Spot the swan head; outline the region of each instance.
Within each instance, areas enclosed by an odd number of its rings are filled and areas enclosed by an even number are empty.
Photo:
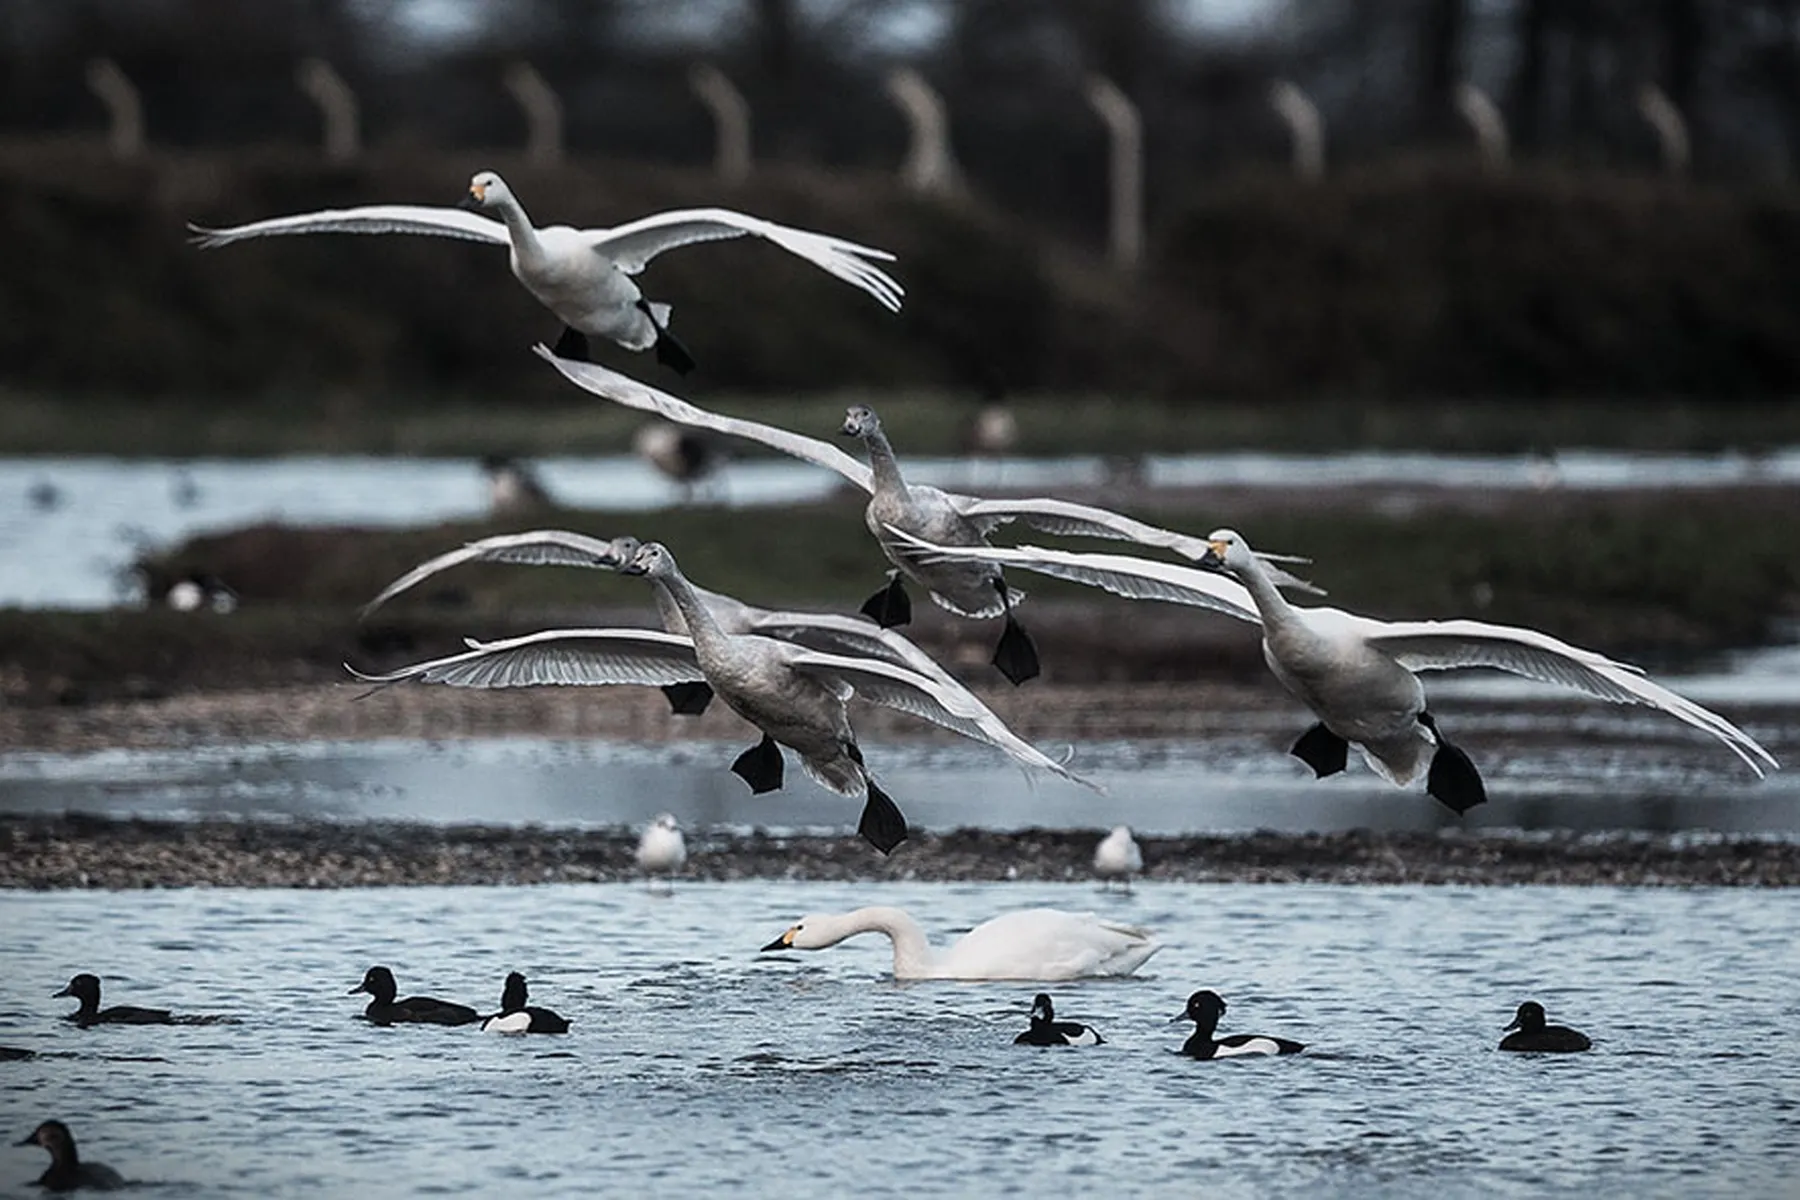
[[[491,171],[483,171],[475,174],[471,179],[467,194],[459,203],[459,207],[477,211],[500,206],[513,198],[509,189],[499,175]]]
[[[634,537],[627,535],[612,539],[603,555],[603,566],[621,570],[631,564],[642,547],[642,543]]]
[[[629,561],[620,570],[627,575],[644,576],[654,579],[667,578],[676,572],[674,557],[661,543],[653,542],[640,545]]]
[[[761,948],[762,953],[785,949],[814,950],[823,949],[836,944],[843,939],[832,926],[831,919],[822,915],[810,914],[803,917],[770,943]]]
[[[1529,1033],[1543,1030],[1547,1022],[1547,1014],[1542,1005],[1534,1001],[1527,1001],[1518,1007],[1514,1020],[1503,1031],[1519,1030]]]
[[[1226,1002],[1215,992],[1208,990],[1200,990],[1191,995],[1182,1014],[1174,1018],[1173,1021],[1190,1020],[1204,1027],[1214,1027],[1218,1020],[1227,1010]]]
[[[1253,569],[1258,565],[1256,557],[1246,540],[1234,530],[1227,528],[1213,530],[1207,537],[1208,549],[1200,561],[1201,566],[1208,569],[1237,572]]]
[[[1047,993],[1039,993],[1034,998],[1029,1018],[1034,1022],[1050,1022],[1054,1020],[1054,1010],[1051,998]]]
[[[880,432],[882,424],[873,409],[863,405],[855,405],[847,409],[845,419],[839,432],[845,437],[868,438]]]

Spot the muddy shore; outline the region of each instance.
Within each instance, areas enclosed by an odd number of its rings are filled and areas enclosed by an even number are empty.
[[[0,817],[0,887],[11,889],[125,889],[179,887],[271,887],[322,888],[421,885],[445,886],[628,882],[643,878],[634,861],[635,831],[364,823],[119,820],[67,814]],[[1800,841],[1682,836],[1470,833],[1352,833],[1144,838],[1145,881],[1356,884],[1800,887]],[[1088,880],[1098,830],[995,832],[960,830],[915,836],[885,860],[856,837],[694,834],[684,881],[770,880],[983,882]]]

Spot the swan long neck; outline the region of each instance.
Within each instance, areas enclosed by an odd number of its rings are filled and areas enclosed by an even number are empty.
[[[501,218],[506,226],[513,251],[521,261],[534,261],[543,259],[543,250],[536,230],[519,201],[509,193],[500,199],[498,207]]]
[[[1295,613],[1260,562],[1252,556],[1248,566],[1233,567],[1232,573],[1250,592],[1265,626],[1280,626],[1289,624],[1295,620]]]
[[[864,439],[868,450],[870,466],[876,490],[905,491],[906,485],[892,447],[884,432],[878,428],[866,435]]]
[[[852,911],[834,919],[834,925],[826,931],[834,936],[833,943],[867,932],[881,932],[892,940],[895,977],[901,979],[927,977],[935,967],[935,959],[924,931],[903,909],[886,906],[871,906]]]
[[[655,577],[652,581],[661,596],[673,604],[685,623],[687,636],[697,643],[704,641],[720,642],[726,636],[711,612],[702,601],[694,587],[678,569],[671,569],[665,574]]]

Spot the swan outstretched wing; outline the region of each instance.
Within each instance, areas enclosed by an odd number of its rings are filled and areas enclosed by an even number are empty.
[[[1016,520],[1044,532],[1062,536],[1088,537],[1121,540],[1168,549],[1196,562],[1205,556],[1209,545],[1206,539],[1155,526],[1107,509],[1054,498],[983,498],[946,493],[951,503],[985,535],[1001,525]],[[1272,565],[1269,572],[1279,586],[1321,594],[1323,590]],[[1266,564],[1308,561],[1291,555],[1257,554]]]
[[[933,659],[909,639],[891,629],[882,628],[868,619],[837,614],[784,611],[761,611],[742,632],[757,633],[824,652],[878,659],[908,668],[944,683],[955,685],[954,679]]]
[[[1779,765],[1770,753],[1725,718],[1648,679],[1641,670],[1533,630],[1469,620],[1387,622],[1342,614],[1370,645],[1386,653],[1412,671],[1422,671],[1486,666],[1547,683],[1562,685],[1603,700],[1656,708],[1720,739],[1760,776]]]
[[[466,652],[415,664],[387,674],[367,674],[345,665],[359,679],[382,686],[411,681],[469,688],[493,689],[549,685],[661,685],[704,680],[688,637],[644,629],[568,629],[546,631],[493,642],[470,642]]]
[[[561,358],[540,344],[533,350],[577,386],[593,394],[636,410],[654,413],[678,424],[714,431],[754,441],[835,472],[866,492],[874,492],[871,469],[829,443],[757,422],[708,412],[655,388],[598,365]]]
[[[622,561],[610,542],[572,531],[558,530],[536,530],[481,539],[435,557],[415,567],[391,583],[359,611],[364,618],[389,600],[435,575],[459,565],[471,562],[494,562],[527,565],[567,566],[615,570]]]
[[[786,226],[730,210],[711,208],[665,212],[609,229],[584,231],[594,249],[629,274],[641,272],[652,258],[665,251],[700,242],[728,239],[748,235],[761,237],[871,295],[890,311],[899,312],[904,292],[899,283],[868,260],[893,261],[893,254],[846,240]]]
[[[188,223],[196,244],[206,249],[260,237],[323,233],[381,234],[398,233],[449,237],[502,245],[510,245],[504,223],[476,213],[455,208],[403,205],[374,205],[272,218],[238,226],[216,229]]]
[[[915,547],[926,562],[971,559],[1016,567],[1102,589],[1129,599],[1162,601],[1210,609],[1248,622],[1261,623],[1251,595],[1239,584],[1220,575],[1170,563],[1121,555],[1082,553],[1027,546],[1012,548],[938,546],[907,534],[890,525],[886,529],[898,540]]]
[[[846,683],[865,699],[912,715],[1001,750],[1026,766],[1045,770],[1104,794],[1103,788],[1072,772],[1012,732],[993,712],[960,687],[885,661],[803,650],[787,660],[791,668]]]

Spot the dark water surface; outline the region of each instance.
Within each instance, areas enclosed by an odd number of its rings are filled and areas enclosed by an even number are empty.
[[[928,1195],[1519,1196],[1791,1196],[1800,1171],[1800,896],[1792,892],[1144,885],[1130,898],[1072,885],[837,885],[757,883],[682,886],[669,898],[633,885],[313,892],[226,890],[0,895],[0,1044],[37,1050],[35,1060],[0,1063],[0,1129],[10,1142],[50,1115],[70,1121],[87,1154],[168,1195]],[[798,915],[872,902],[906,906],[938,939],[1002,911],[1044,904],[1123,917],[1152,927],[1168,947],[1135,979],[1052,986],[1060,1013],[1098,1026],[1110,1044],[1087,1050],[1015,1049],[1032,984],[893,984],[885,943],[868,937],[815,955],[755,953]],[[570,1036],[503,1039],[464,1029],[368,1027],[347,989],[375,961],[393,966],[403,987],[491,1008],[507,969],[525,971],[535,1000],[576,1020]],[[1202,985],[1227,996],[1226,1029],[1279,1033],[1311,1044],[1298,1058],[1198,1063],[1172,1054],[1184,1031],[1166,1021]],[[104,975],[108,1000],[240,1016],[239,1026],[72,1028],[56,1019],[70,1004],[49,996],[79,969]],[[1533,997],[1595,1039],[1593,1053],[1563,1058],[1503,1055],[1493,1049],[1517,1002]],[[37,1148],[0,1149],[0,1195],[25,1196],[46,1158]]]

